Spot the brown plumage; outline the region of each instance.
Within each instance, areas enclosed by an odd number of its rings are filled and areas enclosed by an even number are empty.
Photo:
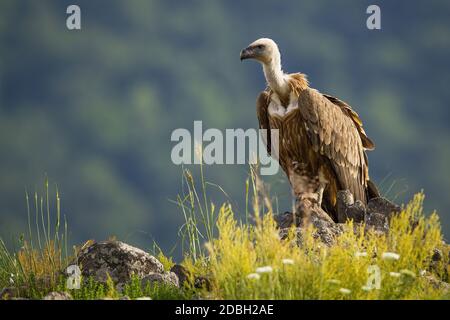
[[[369,179],[367,155],[364,150],[374,150],[374,144],[367,136],[363,128],[361,120],[356,112],[346,103],[334,97],[323,94],[309,87],[308,82],[305,75],[299,73],[293,74],[284,74],[281,69],[278,47],[271,39],[259,39],[241,52],[241,59],[252,58],[259,60],[263,65],[269,88],[260,93],[257,99],[257,112],[260,128],[270,130],[279,129],[279,141],[278,160],[281,166],[286,173],[292,186],[296,190],[294,176],[299,173],[317,181],[319,197],[322,207],[336,220],[336,209],[337,191],[347,189],[354,195],[355,200],[359,200],[366,204],[368,199],[379,194]],[[270,154],[273,144],[269,131],[267,145]]]

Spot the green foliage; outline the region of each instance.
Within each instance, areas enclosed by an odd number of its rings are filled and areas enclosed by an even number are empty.
[[[145,286],[142,286],[141,281],[137,276],[133,276],[130,282],[124,286],[123,295],[127,296],[131,299],[136,299],[142,297],[149,297],[153,300],[185,300],[191,298],[187,291],[182,290],[170,285],[158,283],[152,283],[147,282]]]
[[[203,172],[203,164],[200,164],[200,187],[197,186],[191,172],[187,169],[183,169],[182,194],[177,196],[176,203],[182,212],[185,223],[180,227],[179,232],[183,253],[191,256],[194,260],[205,255],[202,244],[206,241],[212,241],[214,237],[216,218],[216,209],[213,203],[208,196],[208,187],[214,187],[224,192],[219,186],[205,180]],[[200,150],[196,149],[196,152],[201,155],[201,146]]]
[[[51,199],[48,179],[45,179],[42,195],[37,192],[34,193],[32,206],[27,192],[26,199],[28,218],[28,235],[21,235],[19,242],[20,249],[16,252],[9,250],[1,238],[0,241],[0,287],[13,286],[20,289],[20,293],[26,296],[38,298],[43,290],[49,290],[56,287],[61,279],[61,275],[71,258],[68,252],[67,245],[67,224],[64,219],[64,230],[61,230],[61,206],[59,192],[55,186],[54,206]]]
[[[104,284],[96,282],[91,276],[87,279],[81,279],[80,288],[71,290],[69,292],[75,300],[95,300],[104,298],[108,296],[108,289],[112,288],[106,288]],[[65,281],[60,288],[61,291],[66,291],[65,286]]]
[[[170,270],[175,264],[172,257],[167,257],[161,250],[156,257],[162,264],[164,268],[165,271],[170,271]]]
[[[414,198],[399,215],[392,218],[390,232],[386,235],[364,230],[364,226],[358,226],[348,223],[343,234],[338,237],[334,245],[327,247],[313,236],[313,228],[305,229],[302,236],[302,245],[297,247],[295,233],[293,228],[286,240],[280,241],[271,211],[256,221],[256,225],[244,225],[237,222],[229,205],[223,205],[220,210],[218,222],[219,237],[207,245],[209,252],[207,267],[213,283],[213,296],[220,299],[434,299],[445,298],[446,291],[435,288],[427,278],[422,276],[425,269],[428,273],[434,248],[443,248],[440,226],[436,213],[427,218],[422,214],[423,194],[418,194]],[[381,271],[381,288],[369,290],[365,287],[368,281],[368,268],[372,265],[378,266]],[[390,252],[400,255],[398,260],[388,259],[382,255]],[[447,259],[442,265],[447,265]]]

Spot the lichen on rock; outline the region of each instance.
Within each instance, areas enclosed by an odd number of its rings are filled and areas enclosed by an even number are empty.
[[[132,276],[136,276],[141,279],[148,277],[153,277],[154,281],[178,283],[178,279],[175,274],[168,276],[164,272],[164,268],[161,262],[153,256],[140,249],[119,241],[112,240],[95,243],[82,250],[77,258],[76,264],[80,267],[83,277],[87,278],[92,277],[96,281],[102,283],[106,283],[109,277],[116,285],[120,290],[127,282],[131,280]],[[170,278],[172,281],[165,281]]]

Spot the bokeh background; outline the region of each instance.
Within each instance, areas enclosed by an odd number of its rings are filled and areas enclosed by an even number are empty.
[[[399,202],[407,201],[414,193],[425,189],[427,211],[438,209],[446,235],[450,235],[450,124],[450,19],[450,1],[376,1],[382,12],[382,31],[371,31],[366,28],[366,8],[372,1],[178,1],[99,1],[52,1],[0,0],[0,236],[7,241],[27,230],[25,191],[41,190],[46,174],[53,189],[57,183],[62,199],[62,211],[67,217],[72,244],[91,239],[102,240],[112,235],[147,249],[155,239],[167,251],[179,242],[177,232],[183,221],[181,211],[171,202],[181,190],[181,168],[170,163],[171,133],[176,128],[193,129],[193,120],[202,120],[204,128],[256,128],[255,98],[266,85],[258,63],[238,61],[240,49],[261,36],[274,38],[282,50],[284,70],[307,73],[313,87],[347,101],[362,117],[367,132],[378,146],[369,156],[371,175],[386,195]],[[222,186],[228,193],[236,210],[243,213],[247,166],[223,166],[205,167],[207,179]],[[269,178],[272,194],[278,197],[280,210],[290,209],[290,195],[284,175]],[[66,27],[66,9],[69,4],[79,4],[82,12],[82,31],[69,31]],[[220,204],[224,197],[217,194],[216,202]]]

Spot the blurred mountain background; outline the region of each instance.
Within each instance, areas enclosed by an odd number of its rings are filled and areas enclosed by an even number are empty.
[[[426,194],[426,210],[438,210],[446,235],[450,236],[450,169],[450,89],[450,1],[376,1],[381,8],[382,30],[370,31],[366,27],[368,1],[187,1],[86,1],[61,1],[1,0],[0,7],[0,236],[6,240],[27,230],[25,191],[41,190],[46,174],[53,189],[56,182],[61,193],[62,209],[68,220],[71,243],[78,243],[90,239],[102,240],[111,235],[148,249],[155,240],[167,251],[178,242],[177,232],[184,220],[180,211],[171,201],[181,190],[181,168],[171,163],[170,152],[175,143],[170,141],[171,132],[178,127],[193,130],[193,120],[203,120],[203,128],[256,128],[255,99],[266,84],[258,63],[240,63],[239,51],[258,37],[272,37],[282,50],[284,71],[307,73],[313,87],[347,101],[362,117],[367,132],[378,147],[369,154],[371,176],[384,194],[398,202],[406,201],[423,188]],[[207,179],[224,187],[238,212],[245,212],[245,181],[248,169],[245,165],[218,165],[205,168]],[[279,211],[290,209],[290,191],[282,172],[269,180],[272,194],[278,197]],[[66,7],[71,4],[79,4],[82,15],[82,31],[69,31],[66,27]],[[217,204],[226,199],[220,192],[213,193]]]

